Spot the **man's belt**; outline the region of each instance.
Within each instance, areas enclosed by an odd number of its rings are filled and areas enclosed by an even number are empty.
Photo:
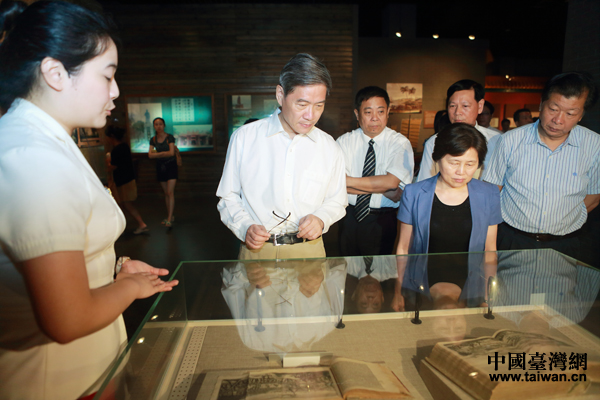
[[[288,245],[306,242],[307,240],[304,238],[297,238],[297,233],[298,232],[294,233],[271,234],[270,238],[265,242],[272,243],[276,246],[284,245]]]
[[[383,207],[379,208],[369,208],[369,214],[381,214],[390,213],[392,212],[397,213],[398,209],[399,208],[389,207]],[[356,207],[353,205],[349,205],[349,207]]]
[[[581,232],[581,228],[575,231],[565,235],[557,235],[541,233],[533,233],[522,231],[518,229],[513,227],[507,223],[504,224],[514,231],[522,235],[533,238],[539,242],[545,242],[563,239],[574,237],[578,236]]]

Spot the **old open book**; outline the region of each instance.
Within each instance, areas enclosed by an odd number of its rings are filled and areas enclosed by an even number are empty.
[[[234,400],[242,399],[255,400],[293,398],[318,400],[325,399],[366,399],[370,398],[387,399],[405,399],[412,398],[408,391],[391,370],[384,365],[353,360],[345,358],[336,358],[330,366],[287,368],[256,370],[220,376],[215,387],[211,400]]]
[[[440,391],[443,379],[435,379],[430,365],[475,399],[487,400],[492,399],[523,398],[531,399],[573,396],[585,394],[593,382],[600,382],[600,359],[597,354],[592,354],[570,342],[537,333],[531,333],[509,330],[501,330],[490,336],[453,342],[437,343],[421,367],[421,375],[433,394]],[[453,398],[450,394],[451,388],[448,388],[448,398]]]

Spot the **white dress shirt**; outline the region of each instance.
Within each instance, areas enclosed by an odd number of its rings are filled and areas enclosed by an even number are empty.
[[[437,165],[432,159],[432,155],[435,144],[435,141],[437,137],[437,133],[425,141],[424,149],[419,172],[416,182],[419,182],[435,175],[439,172]],[[488,143],[492,137],[499,135],[499,133],[495,131],[476,124],[475,127],[485,138]],[[488,161],[491,157],[492,152],[488,147],[488,151],[484,161],[483,170],[485,170]],[[481,171],[481,167],[474,176],[474,178],[479,178]]]
[[[375,175],[385,175],[389,172],[401,180],[400,187],[403,188],[407,184],[412,183],[414,168],[414,154],[409,140],[401,134],[387,127],[380,134],[373,139],[376,162]],[[346,168],[346,172],[348,176],[360,178],[362,176],[365,159],[371,138],[365,134],[362,129],[358,128],[339,137],[337,141],[343,151]],[[400,203],[392,201],[381,194],[371,194],[370,208],[392,207],[397,208]],[[357,195],[348,193],[348,203],[352,205],[356,204]]]
[[[291,214],[287,222],[276,227],[271,233],[290,232],[297,231],[300,219],[312,213],[324,222],[323,233],[327,232],[330,226],[344,216],[347,203],[345,166],[341,150],[332,137],[315,127],[309,133],[295,135],[293,139],[284,130],[278,117],[278,112],[269,117],[241,127],[233,133],[227,152],[223,173],[216,195],[221,198],[217,206],[223,222],[241,241],[245,241],[246,232],[252,224],[262,225],[269,231],[283,220],[272,213],[274,212],[284,218]]]
[[[365,257],[345,257],[347,265],[347,273],[352,276],[361,279],[368,275],[380,282],[386,281],[386,280],[398,278],[398,273],[396,257],[392,256],[382,256],[378,257],[372,257],[371,271],[372,271],[369,275],[366,271]]]
[[[61,251],[82,251],[85,259],[89,288],[96,288],[112,284],[115,261],[114,243],[125,228],[125,219],[119,207],[106,190],[70,136],[61,125],[46,113],[30,102],[18,98],[0,121],[0,220],[0,337],[0,398],[45,399],[74,399],[98,390],[103,374],[107,373],[127,340],[122,316],[101,330],[66,344],[59,344],[48,338],[38,326],[18,262]]]
[[[241,262],[234,266],[223,268],[222,275],[223,284],[221,292],[235,320],[242,342],[248,347],[255,350],[272,352],[293,351],[307,351],[310,346],[330,333],[341,319],[343,313],[346,266],[342,259],[330,260],[298,261],[288,260],[281,262],[263,262],[255,265],[264,266],[265,272],[272,283],[266,287],[259,289],[248,280],[245,264]],[[308,270],[321,271],[323,279],[316,293],[308,297],[300,291],[299,274]],[[264,331],[257,332],[255,328],[258,322],[257,318],[268,319],[269,323]]]
[[[498,133],[499,134],[503,134],[504,132],[497,128],[490,126],[485,129],[487,129]]]

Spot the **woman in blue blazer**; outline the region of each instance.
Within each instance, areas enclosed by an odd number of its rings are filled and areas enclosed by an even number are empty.
[[[462,123],[455,123],[444,128],[438,135],[432,156],[434,161],[438,162],[440,172],[435,176],[426,180],[405,186],[398,212],[398,219],[401,223],[397,254],[409,254],[496,251],[497,225],[502,222],[500,207],[500,194],[497,186],[472,178],[476,170],[483,164],[487,151],[485,138],[472,126]]]

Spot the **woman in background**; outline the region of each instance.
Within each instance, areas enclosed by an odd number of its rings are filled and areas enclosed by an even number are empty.
[[[131,153],[129,146],[123,141],[126,131],[122,128],[114,126],[110,126],[105,129],[105,134],[110,141],[113,147],[111,152],[107,154],[107,166],[113,173],[113,180],[116,188],[116,192],[113,196],[119,205],[131,215],[137,221],[138,227],[132,232],[137,235],[150,230],[143,220],[139,212],[133,203],[137,197],[137,189]]]
[[[160,183],[164,192],[167,210],[167,218],[162,221],[163,224],[170,228],[174,219],[173,213],[174,211],[174,191],[178,175],[178,168],[175,153],[175,140],[174,136],[165,132],[166,125],[164,119],[160,118],[154,118],[153,123],[156,135],[150,139],[150,146],[148,154],[150,159],[156,159],[157,179]]]
[[[118,62],[114,25],[102,15],[71,3],[60,1],[37,1],[24,9],[4,0],[0,5],[0,70],[0,107],[8,111],[0,120],[0,199],[0,342],[0,399],[72,399],[90,397],[99,387],[127,340],[121,313],[135,300],[171,289],[177,282],[164,282],[158,277],[169,272],[125,257],[115,261],[114,243],[125,227],[124,216],[71,138],[70,133],[77,127],[103,128],[119,93],[114,77]]]

